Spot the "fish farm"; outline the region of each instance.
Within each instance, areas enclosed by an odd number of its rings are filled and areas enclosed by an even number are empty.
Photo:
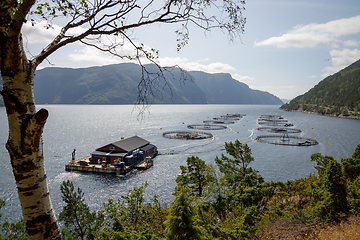
[[[211,120],[204,120],[203,123],[205,124],[191,124],[186,127],[190,129],[203,130],[223,130],[228,128],[227,124],[233,124],[238,121],[244,116],[246,116],[245,114],[233,113],[235,114],[230,114],[222,115],[219,117],[215,117]],[[162,135],[163,137],[171,139],[181,139],[192,140],[205,139],[214,138],[213,134],[207,132],[187,131],[171,131],[167,132],[164,132]]]
[[[261,127],[257,128],[257,130],[266,132],[277,133],[290,133],[288,134],[296,133],[300,133],[301,131],[300,129],[290,128],[285,128],[269,127]]]
[[[214,136],[210,133],[202,132],[182,131],[171,131],[163,133],[163,137],[169,138],[172,139],[179,139],[196,140],[212,138]]]
[[[219,125],[203,124],[194,124],[186,126],[190,129],[205,130],[223,130],[227,128],[227,126]]]
[[[285,119],[280,115],[260,115],[259,119]]]
[[[286,134],[285,134],[281,136],[275,135],[267,135],[259,136],[255,139],[260,142],[278,145],[297,146],[308,146],[317,145],[318,143],[315,139],[307,138],[304,137],[290,136]]]
[[[233,121],[237,121],[241,119],[234,117],[230,117],[222,116],[220,117],[215,117],[212,119],[217,120],[221,120],[230,121],[228,120]]]
[[[288,120],[282,119],[260,119],[261,121],[268,122],[288,122]]]
[[[272,122],[268,121],[263,121],[265,122],[258,122],[259,125],[274,126],[279,126],[286,127],[295,126],[291,123],[287,122],[278,122],[270,121]]]
[[[226,120],[207,120],[203,121],[204,123],[213,124],[232,124],[236,123],[234,121]]]
[[[278,135],[263,135],[256,137],[255,141],[256,140],[260,142],[278,145],[295,146],[310,146],[319,144],[315,139],[308,138],[289,135],[290,134],[294,134],[302,132],[300,129],[290,128],[286,128],[294,125],[286,120],[282,117],[278,115],[261,115],[258,120],[258,125],[277,126],[281,127],[260,127],[256,130],[267,132],[276,133],[281,133],[281,135],[277,134]]]

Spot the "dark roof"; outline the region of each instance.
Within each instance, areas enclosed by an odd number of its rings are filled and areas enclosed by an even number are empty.
[[[150,142],[137,136],[135,136],[125,139],[112,143],[114,145],[118,147],[123,149],[128,152],[132,151],[136,149],[144,146],[150,143]]]
[[[145,146],[140,148],[140,150],[145,151],[147,151],[151,149],[156,148],[154,145],[150,144],[149,144]]]
[[[106,156],[121,157],[125,157],[127,153],[121,153],[105,152],[99,151],[95,151],[90,154],[92,155]]]

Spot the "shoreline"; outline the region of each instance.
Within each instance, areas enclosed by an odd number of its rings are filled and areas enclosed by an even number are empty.
[[[279,110],[285,111],[300,112],[304,113],[313,114],[324,116],[332,117],[343,118],[358,120],[360,120],[360,116],[352,116],[354,115],[345,116],[341,114],[340,113],[337,117],[335,114],[324,114],[316,112],[305,111],[301,110],[284,109],[279,108]]]

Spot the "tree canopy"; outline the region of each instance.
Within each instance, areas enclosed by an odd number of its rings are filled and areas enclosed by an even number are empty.
[[[178,51],[187,44],[189,37],[189,28],[191,24],[205,31],[209,31],[215,28],[219,28],[228,34],[231,39],[244,31],[245,18],[241,15],[245,1],[185,0],[169,0],[161,3],[151,0],[147,1],[127,0],[122,1],[110,0],[52,0],[46,1],[24,0],[3,0],[0,4],[0,71],[4,86],[0,92],[3,98],[8,118],[9,135],[6,147],[9,153],[16,183],[26,228],[30,239],[61,239],[59,226],[52,207],[46,177],[43,152],[42,133],[49,114],[46,109],[36,110],[33,90],[35,70],[43,61],[56,51],[69,44],[78,42],[118,57],[137,61],[142,65],[144,58],[156,64],[157,49],[146,49],[142,43],[138,44],[133,39],[132,33],[141,27],[154,24],[173,24],[178,37],[177,42]],[[21,31],[24,24],[29,21],[34,25],[41,21],[46,21],[46,27],[50,29],[59,18],[62,26],[60,31],[39,54],[34,54],[28,59],[24,45],[23,36]],[[160,67],[158,73],[152,74],[143,67],[143,74],[138,88],[141,101],[146,103],[146,97],[153,94],[152,89],[157,87],[157,82],[164,77],[163,72],[167,70]],[[131,43],[134,48],[134,54],[125,54],[120,50],[124,43]]]

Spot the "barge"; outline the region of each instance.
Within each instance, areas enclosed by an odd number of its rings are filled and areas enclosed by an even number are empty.
[[[90,172],[121,175],[124,175],[135,169],[140,170],[145,170],[153,166],[153,159],[157,154],[157,147],[151,144],[148,141],[136,136],[135,136],[106,145],[95,150],[91,155],[75,161],[75,151],[73,154],[71,162],[65,166],[65,170],[70,171],[75,171]]]

